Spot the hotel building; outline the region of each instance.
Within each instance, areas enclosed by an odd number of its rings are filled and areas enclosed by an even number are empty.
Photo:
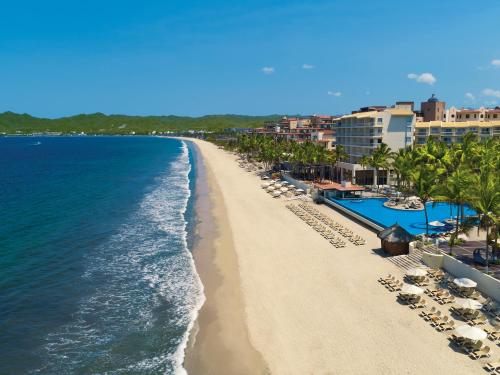
[[[476,135],[478,141],[483,141],[491,137],[500,136],[500,120],[494,121],[472,121],[447,122],[439,121],[421,122],[417,122],[415,126],[415,144],[418,145],[425,144],[430,136],[435,138],[448,144],[457,143],[461,143],[465,134],[471,132]]]
[[[334,126],[336,133],[336,140],[335,145],[343,147],[348,156],[346,161],[338,163],[340,180],[349,180],[355,183],[372,184],[374,172],[372,168],[360,166],[359,162],[362,157],[371,155],[376,148],[382,143],[386,144],[394,151],[412,145],[416,116],[412,110],[413,102],[399,102],[393,107],[365,107],[357,111],[334,120]],[[387,184],[387,174],[384,172],[379,174],[379,184]]]
[[[464,109],[466,108],[459,109],[452,107],[447,110],[446,111],[444,120],[447,122],[461,122],[476,121],[483,122],[496,121],[500,121],[500,106],[492,109],[483,107],[476,109]]]

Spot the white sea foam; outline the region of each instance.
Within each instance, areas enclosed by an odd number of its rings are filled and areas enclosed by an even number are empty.
[[[188,246],[188,237],[186,215],[189,200],[191,195],[189,175],[191,170],[187,145],[182,142],[180,155],[159,178],[153,189],[145,195],[138,208],[125,222],[115,235],[96,252],[88,256],[88,264],[84,277],[88,280],[99,280],[98,286],[80,301],[77,312],[70,323],[63,325],[61,329],[48,335],[42,355],[48,360],[37,372],[71,373],[84,365],[93,366],[96,361],[95,356],[111,357],[116,347],[133,345],[136,336],[147,335],[158,320],[168,318],[166,322],[169,328],[182,334],[176,337],[169,337],[165,349],[150,355],[138,356],[124,356],[118,362],[98,367],[108,373],[157,372],[162,368],[166,372],[184,375],[188,372],[182,366],[189,335],[205,298],[201,281],[196,271],[194,261]],[[158,313],[157,309],[168,308],[168,312]],[[156,333],[155,340],[163,339],[163,335]],[[148,344],[154,347],[157,341]]]

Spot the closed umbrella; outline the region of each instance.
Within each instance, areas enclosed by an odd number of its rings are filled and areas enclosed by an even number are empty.
[[[406,294],[419,295],[423,293],[424,291],[423,289],[414,285],[405,285],[401,290],[402,293]]]
[[[477,286],[477,283],[467,278],[457,278],[453,280],[454,284],[460,287],[465,288],[473,288]]]
[[[482,308],[483,305],[477,301],[472,299],[457,298],[455,302],[456,305],[464,309],[478,310]]]
[[[476,327],[474,327],[467,325],[463,325],[456,328],[455,332],[458,336],[466,338],[474,341],[483,340],[487,337],[487,333],[484,331]]]

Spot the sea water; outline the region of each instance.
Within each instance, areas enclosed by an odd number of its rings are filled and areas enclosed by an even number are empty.
[[[0,137],[0,374],[167,374],[184,373],[182,362],[188,334],[204,297],[201,283],[195,270],[190,250],[194,222],[193,195],[195,172],[192,152],[182,140],[149,137]]]

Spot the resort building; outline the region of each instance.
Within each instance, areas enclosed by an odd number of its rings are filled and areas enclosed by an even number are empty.
[[[330,150],[333,148],[335,141],[335,130],[333,126],[333,121],[334,117],[325,115],[314,115],[309,117],[283,117],[279,122],[268,122],[264,124],[264,127],[255,129],[255,133],[268,135],[278,139],[292,140],[298,142],[302,142],[309,141],[314,142]]]
[[[435,138],[448,144],[457,143],[461,143],[465,134],[471,132],[476,135],[478,141],[483,141],[491,137],[500,136],[500,120],[495,121],[471,121],[449,122],[438,121],[422,122],[417,122],[415,126],[415,144],[425,144],[430,136]]]
[[[387,144],[393,151],[410,146],[413,142],[413,135],[416,117],[409,102],[400,102],[399,106],[389,107],[366,107],[352,113],[334,120],[334,127],[336,131],[335,146],[342,146],[347,154],[347,160],[338,163],[341,181],[346,180],[363,184],[373,184],[374,172],[372,168],[360,166],[359,161],[365,156],[369,156],[382,143]],[[379,174],[379,184],[387,184],[387,174],[384,172]]]
[[[450,122],[457,122],[478,121],[482,122],[495,121],[500,121],[500,107],[490,108],[481,107],[477,109],[465,109],[467,108],[457,109],[456,107],[452,107],[447,109],[445,115],[445,121]]]

